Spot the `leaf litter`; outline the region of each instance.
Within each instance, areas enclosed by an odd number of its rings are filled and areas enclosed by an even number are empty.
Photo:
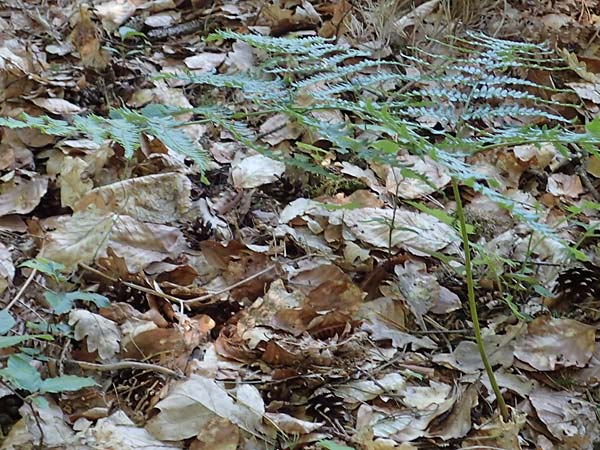
[[[278,36],[319,34],[385,58],[409,44],[445,51],[424,38],[462,21],[479,30],[507,38],[548,39],[563,52],[573,76],[566,85],[574,91],[553,94],[567,102],[583,101],[575,115],[597,113],[597,79],[595,2],[556,2],[555,7],[516,1],[503,6],[465,2],[463,11],[450,11],[443,1],[419,2],[415,9],[372,0],[360,8],[346,1],[220,2],[108,1],[89,4],[5,1],[0,14],[0,74],[2,117],[46,114],[71,124],[78,113],[106,116],[110,109],[158,104],[184,109],[176,116],[186,137],[136,128],[140,145],[127,160],[127,129],[116,129],[111,139],[63,138],[31,128],[2,129],[0,146],[0,342],[0,423],[2,448],[241,449],[276,448],[358,448],[370,450],[429,448],[499,448],[590,449],[597,445],[600,353],[596,344],[597,296],[587,283],[598,283],[599,271],[571,272],[571,278],[585,281],[562,290],[564,297],[576,289],[583,308],[567,304],[567,315],[550,317],[543,309],[560,265],[568,260],[555,240],[516,224],[511,215],[475,191],[464,192],[474,239],[500,271],[478,274],[484,344],[513,416],[507,422],[495,413],[493,393],[474,342],[463,279],[453,271],[465,256],[452,214],[456,206],[444,193],[451,179],[440,162],[396,149],[398,167],[382,162],[359,165],[329,152],[331,129],[306,130],[301,119],[278,113],[251,123],[259,140],[285,156],[298,152],[315,157],[321,167],[352,177],[345,187],[291,168],[232,139],[239,130],[212,123],[195,123],[192,109],[208,100],[244,106],[246,93],[211,92],[163,75],[235,74],[256,69],[266,57],[243,41],[206,43],[199,38],[216,28]],[[559,148],[549,145],[519,145],[470,157],[468,163],[496,181],[503,191],[558,226],[559,238],[571,240],[582,238],[569,224],[584,227],[597,222],[594,201],[597,155],[573,168]],[[535,277],[537,294],[528,293],[518,307],[502,294],[497,275],[519,282]],[[18,381],[21,388],[41,374],[49,390],[31,395],[8,384],[15,361],[24,361],[31,378]],[[176,149],[198,143],[210,157],[204,172]],[[310,118],[333,127],[351,120],[344,112],[314,110]],[[452,123],[417,113],[415,120],[433,130],[453,129]],[[505,262],[522,262],[533,255],[540,266],[537,273],[528,273]],[[73,375],[92,379],[83,389],[63,389]],[[29,335],[36,336],[24,360],[17,348]],[[408,207],[419,198],[428,200],[427,210]],[[423,69],[416,61],[406,72],[419,75]],[[521,76],[554,82],[534,71]],[[489,126],[499,126],[504,118],[488,117]],[[440,204],[445,214],[430,214]]]

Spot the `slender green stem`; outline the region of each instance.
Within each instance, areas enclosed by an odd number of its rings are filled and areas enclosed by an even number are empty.
[[[468,293],[468,299],[471,317],[473,324],[474,332],[478,349],[492,388],[496,397],[499,410],[504,420],[509,420],[509,415],[508,410],[505,402],[495,377],[494,372],[489,360],[483,344],[481,333],[475,296],[474,283],[471,260],[470,249],[470,243],[468,235],[463,207],[457,180],[452,177],[452,186],[456,204],[456,213],[459,220],[461,236],[463,243],[465,258],[465,270]]]

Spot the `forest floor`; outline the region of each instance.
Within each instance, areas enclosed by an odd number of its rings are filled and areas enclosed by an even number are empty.
[[[0,4],[0,210],[0,448],[5,449],[365,449],[595,449],[600,445],[600,346],[596,346],[600,292],[600,248],[596,229],[600,222],[600,159],[595,144],[577,144],[579,136],[600,134],[593,120],[600,110],[600,0],[434,0],[424,1],[202,0],[3,0]],[[451,97],[447,80],[461,71],[458,60],[472,73],[513,77],[504,91],[491,84]],[[508,412],[504,417],[477,347],[467,282],[471,263],[483,342]],[[556,128],[565,136],[534,145],[497,130],[519,129],[517,138]],[[450,142],[473,143],[479,138],[486,146],[443,159],[437,151]],[[522,47],[521,59],[494,67],[489,58],[507,58],[520,42],[543,43],[546,47]],[[435,105],[461,110],[460,121],[437,117]],[[521,99],[544,105],[529,117],[519,117]],[[245,34],[276,38],[328,38],[302,42],[244,39]],[[393,101],[406,93],[402,115],[402,121]],[[473,104],[493,113],[467,116]],[[265,67],[291,67],[286,73],[265,72]],[[319,68],[319,55],[338,65]],[[330,89],[327,99],[316,97],[323,85]],[[469,250],[460,234],[468,228]]]

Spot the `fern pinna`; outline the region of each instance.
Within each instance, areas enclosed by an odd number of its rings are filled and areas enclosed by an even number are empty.
[[[438,42],[446,55],[436,55],[418,49],[393,61],[371,59],[368,53],[320,37],[284,38],[242,34],[231,31],[220,31],[206,37],[208,41],[238,40],[267,55],[262,66],[245,73],[167,74],[160,78],[178,78],[191,85],[202,85],[243,91],[244,104],[242,109],[236,102],[223,100],[219,107],[202,105],[186,110],[160,105],[149,105],[138,111],[122,108],[112,110],[109,117],[77,116],[70,122],[43,116],[0,119],[0,125],[12,128],[33,127],[50,134],[65,136],[82,133],[97,141],[111,139],[123,146],[129,158],[138,147],[141,132],[157,136],[171,149],[195,160],[202,170],[205,166],[205,154],[180,128],[186,124],[175,119],[181,112],[193,112],[196,116],[194,123],[212,123],[228,131],[233,138],[271,157],[313,172],[323,173],[328,171],[301,151],[285,156],[274,151],[261,141],[252,127],[258,119],[282,113],[331,142],[331,150],[342,154],[351,152],[359,158],[382,161],[397,167],[396,151],[401,147],[416,155],[428,156],[444,166],[451,177],[498,202],[538,232],[549,237],[553,232],[537,218],[534,205],[523,205],[500,192],[489,178],[466,162],[467,157],[483,151],[509,145],[552,143],[567,156],[573,143],[588,153],[598,154],[595,147],[600,141],[600,119],[592,120],[581,134],[570,131],[565,120],[552,110],[558,103],[544,99],[534,92],[558,91],[517,76],[520,71],[531,69],[564,70],[561,60],[553,57],[553,52],[543,45],[497,39],[478,34],[468,34],[465,39],[455,39],[454,45]],[[330,122],[321,120],[315,113],[321,110],[339,110],[352,120]],[[544,125],[535,125],[531,117]]]

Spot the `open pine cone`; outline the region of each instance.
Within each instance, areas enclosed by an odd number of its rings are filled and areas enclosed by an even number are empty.
[[[570,268],[565,270],[558,275],[555,288],[554,289],[555,297],[547,299],[544,303],[549,307],[564,306],[574,304],[579,304],[600,299],[600,267],[586,262],[581,266]]]

